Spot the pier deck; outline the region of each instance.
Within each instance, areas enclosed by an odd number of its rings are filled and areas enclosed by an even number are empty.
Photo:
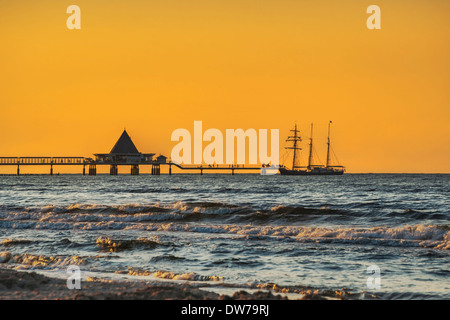
[[[110,174],[113,175],[117,175],[117,166],[131,166],[131,175],[139,175],[139,166],[146,165],[152,166],[151,175],[160,175],[160,166],[169,166],[169,175],[172,175],[172,165],[182,170],[197,170],[201,174],[205,171],[227,171],[233,174],[237,171],[256,170],[261,170],[261,165],[255,165],[187,165],[170,162],[159,162],[155,160],[149,161],[124,161],[118,162],[93,160],[92,158],[80,157],[0,157],[0,166],[17,166],[17,175],[20,175],[20,166],[50,166],[50,174],[53,175],[53,166],[83,166],[83,175],[86,174],[85,166],[89,166],[89,175],[96,175],[96,166],[107,165],[111,167]]]

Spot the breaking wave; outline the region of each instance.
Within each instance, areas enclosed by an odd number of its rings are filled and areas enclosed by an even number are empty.
[[[50,256],[30,254],[28,253],[12,255],[10,252],[2,252],[0,255],[0,263],[8,263],[16,265],[16,269],[43,268],[52,267],[52,268],[65,267],[71,265],[85,265],[87,262],[85,258],[78,256]]]
[[[128,230],[232,234],[247,237],[270,237],[278,240],[368,244],[391,246],[414,246],[446,250],[450,249],[450,233],[448,225],[417,223],[404,224],[397,227],[389,225],[378,225],[367,227],[342,227],[346,223],[338,223],[356,214],[354,212],[334,209],[327,206],[316,208],[310,208],[295,206],[273,205],[266,208],[232,205],[220,202],[185,202],[180,201],[172,203],[134,204],[112,206],[93,204],[75,204],[67,206],[50,206],[36,207],[4,206],[0,207],[0,227],[8,229],[93,230]],[[153,248],[163,243],[150,239],[124,240],[98,238],[97,247],[107,251],[119,251],[140,248]],[[0,242],[0,246],[6,246],[26,244],[27,240],[15,239],[7,239]],[[310,227],[306,222],[329,222],[330,218],[337,226],[315,224]],[[418,213],[410,211],[403,215],[413,215]]]
[[[223,277],[219,276],[207,276],[199,275],[193,272],[183,273],[176,273],[169,271],[160,270],[152,271],[144,270],[133,268],[128,268],[128,274],[135,276],[151,276],[162,279],[173,280],[197,281],[223,281]],[[117,273],[123,273],[122,271]]]
[[[141,238],[134,240],[117,240],[111,239],[107,237],[99,237],[96,241],[97,246],[103,250],[114,252],[127,250],[140,249],[153,249],[159,246],[168,246],[171,244],[164,243],[160,241],[157,237],[152,238],[154,239]]]
[[[326,207],[312,208],[278,205],[269,206],[262,208],[247,206],[232,205],[220,202],[185,202],[179,201],[174,203],[132,204],[110,206],[95,204],[75,204],[67,206],[57,206],[51,205],[39,207],[10,207],[4,206],[0,208],[0,227],[16,227],[20,224],[12,222],[24,222],[20,225],[24,226],[28,223],[29,227],[44,227],[45,222],[60,223],[68,222],[77,223],[94,223],[98,222],[117,223],[144,222],[192,222],[241,223],[270,224],[296,224],[308,221],[322,221],[332,219],[338,221],[354,218],[355,214],[349,211],[333,209]]]

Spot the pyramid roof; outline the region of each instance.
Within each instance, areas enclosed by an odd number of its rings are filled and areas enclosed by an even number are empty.
[[[122,134],[112,149],[111,148],[110,154],[138,154],[139,152],[130,137],[126,131],[125,129]]]

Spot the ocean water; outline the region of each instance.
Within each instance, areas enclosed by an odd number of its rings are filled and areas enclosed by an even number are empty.
[[[124,278],[139,281],[189,281],[201,287],[213,290],[266,289],[298,295],[309,290],[332,297],[402,299],[450,299],[450,214],[449,199],[450,175],[406,174],[348,174],[341,176],[295,176],[211,175],[109,176],[60,175],[0,176],[0,252],[9,252],[9,259],[1,258],[0,267],[41,272],[49,275],[62,276],[69,265],[78,265],[84,276],[114,279]],[[369,282],[380,286],[368,286],[368,279],[372,274],[366,270],[372,265],[379,269],[379,282]]]

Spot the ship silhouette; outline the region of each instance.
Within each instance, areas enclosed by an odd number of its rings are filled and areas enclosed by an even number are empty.
[[[289,136],[285,142],[293,143],[284,149],[293,150],[292,166],[290,169],[285,165],[280,165],[279,172],[282,175],[342,175],[345,171],[345,167],[341,165],[331,165],[331,155],[330,128],[332,121],[330,121],[328,125],[327,152],[325,165],[313,163],[313,124],[311,124],[311,134],[310,136],[308,162],[306,166],[299,165],[299,151],[303,149],[300,146],[301,140],[300,132],[297,128],[297,123],[293,130],[289,130],[294,134]]]

